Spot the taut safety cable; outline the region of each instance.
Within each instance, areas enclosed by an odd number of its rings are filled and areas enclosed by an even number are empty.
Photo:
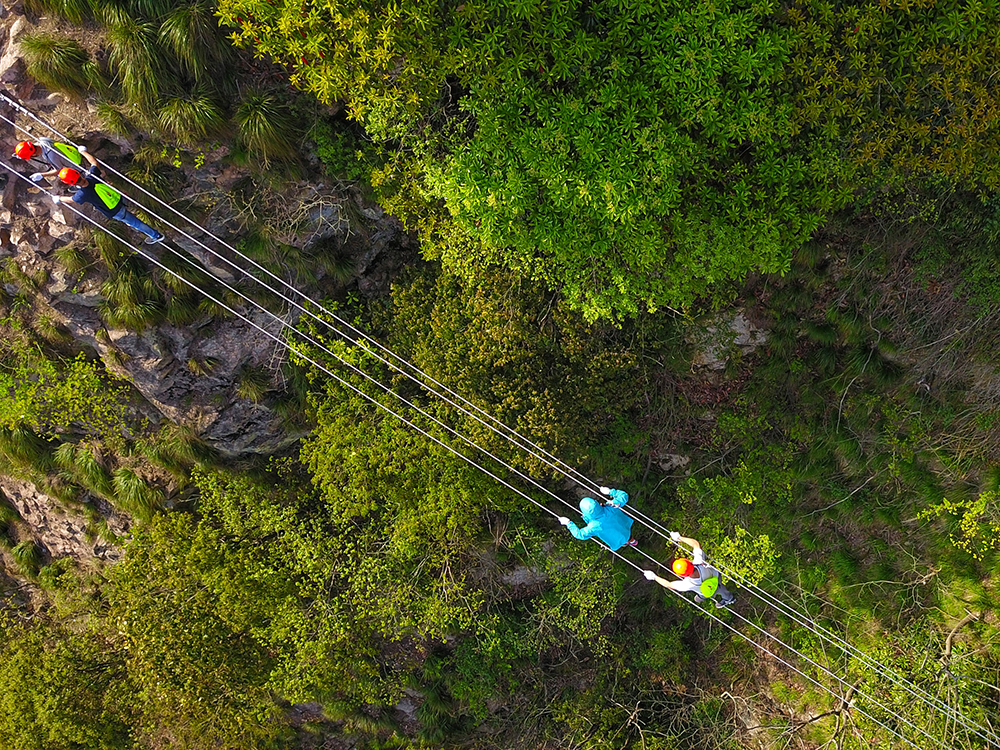
[[[765,604],[774,608],[831,645],[853,654],[879,675],[885,677],[933,710],[939,711],[991,746],[1000,748],[1000,740],[994,733],[970,719],[953,707],[946,704],[896,673],[888,667],[816,623],[789,605],[755,584],[737,571],[732,570],[706,555],[706,561],[731,578],[740,582],[742,586]],[[670,531],[653,519],[649,518],[633,507],[627,506],[621,509],[645,519],[647,527],[670,542]]]
[[[320,363],[294,347],[287,341],[273,334],[197,285],[166,266],[157,259],[108,229],[72,205],[63,203],[86,221],[130,248],[137,254],[200,293],[220,307],[334,379],[349,389],[393,416],[528,501],[553,516],[558,514],[435,436],[427,432],[400,414],[347,381]],[[844,699],[830,689],[775,655],[752,638],[730,626],[711,613],[704,612],[753,645],[776,658],[835,698]],[[915,743],[895,731],[859,707],[855,707],[857,711],[906,743],[916,747]],[[800,657],[818,668],[824,669],[794,648],[767,634],[772,638]],[[613,555],[638,571],[643,572],[641,567],[614,550],[610,550]],[[261,305],[247,298],[251,307],[272,317],[277,317]],[[29,179],[3,162],[4,167],[21,179],[30,183]],[[192,261],[176,252],[171,250],[185,261],[194,265]],[[902,718],[888,710],[896,719]],[[475,443],[463,438],[475,447]]]
[[[317,315],[311,309],[288,297],[204,243],[189,234],[160,215],[143,206],[149,214],[239,272],[342,337],[349,343],[356,345],[360,343],[329,323],[332,319],[356,336],[390,357],[392,361],[364,346],[367,351],[395,371],[408,378],[546,465],[589,490],[599,491],[599,485],[578,471],[470,401],[383,345],[378,341],[317,301],[310,298],[291,284],[190,218],[112,166],[101,162],[105,168],[178,216],[280,284],[295,295],[302,298],[328,318]],[[74,143],[70,138],[30,111],[1,90],[0,97],[17,110],[69,143]],[[0,118],[30,136],[27,130],[0,113]],[[433,384],[437,388],[431,386],[421,378]],[[449,396],[461,402],[456,403]]]
[[[519,443],[514,438],[509,435],[504,434],[495,428],[485,423],[480,419],[466,410],[430,388],[424,383],[416,380],[413,376],[403,372],[397,366],[385,359],[371,352],[370,353],[388,366],[413,380],[429,391],[436,394],[444,400],[457,408],[476,420],[496,433],[509,440],[514,444],[545,463],[554,469],[581,485],[587,487],[588,485],[599,490],[597,483],[590,480],[575,469],[569,466],[534,444],[529,440],[490,415],[481,409],[436,381],[429,375],[421,371],[417,368],[396,355],[375,340],[329,311],[324,311],[355,332],[361,337],[375,345],[379,349],[387,353],[405,366],[416,371],[422,376],[427,378],[462,401],[468,404],[474,409],[498,424],[518,438],[537,449],[542,454],[554,460],[558,466],[550,463],[526,446]],[[215,252],[205,244],[197,240],[165,220],[154,213],[150,212],[159,219],[169,226],[198,244],[242,273],[249,276],[269,290],[289,303],[294,305],[307,314],[321,322],[350,343],[358,344],[347,336],[330,325],[328,321],[317,316],[308,309],[289,299],[279,292],[271,287],[261,282],[254,276],[235,264],[227,258]],[[225,243],[175,209],[144,189],[144,188],[116,170],[112,167],[108,166],[109,171],[113,172],[131,184],[135,185],[141,191],[155,200],[164,205],[176,214],[180,216],[228,247],[235,253],[280,282],[285,286],[308,301],[312,302],[322,309],[322,306],[314,302],[283,280],[276,276],[264,267],[247,257],[231,246]],[[411,404],[403,401],[429,418],[436,422],[447,430],[500,463],[537,487],[561,502],[568,507],[572,507],[558,496],[550,492],[529,477],[514,469],[463,436]],[[36,121],[45,126],[62,137],[65,138],[62,134],[7,97],[0,94],[5,99],[19,110],[23,112]],[[652,524],[664,528],[634,508],[625,507],[624,510],[631,515],[637,516],[642,519],[640,523],[649,526]],[[322,345],[313,340],[313,343],[316,344],[349,367],[356,369],[351,365]],[[221,280],[215,279],[252,304],[255,304],[244,295],[237,291]],[[658,561],[640,550],[640,554],[658,565],[662,564]],[[360,374],[375,383],[384,390],[387,389],[361,371]],[[0,117],[23,131],[21,127],[1,115]],[[191,262],[184,256],[179,256],[189,263]],[[580,477],[584,480],[580,482]]]

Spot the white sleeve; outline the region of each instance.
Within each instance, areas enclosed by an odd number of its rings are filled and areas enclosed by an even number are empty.
[[[703,551],[701,548],[696,548],[693,553],[692,561],[694,565],[700,565],[705,563]]]

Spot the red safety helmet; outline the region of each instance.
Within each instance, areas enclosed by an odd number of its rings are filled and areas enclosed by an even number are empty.
[[[672,565],[672,569],[677,576],[686,577],[691,575],[694,571],[694,565],[690,560],[683,558],[677,558]]]
[[[35,145],[28,141],[21,141],[16,146],[14,155],[22,159],[27,160],[33,157],[36,152],[36,148]]]
[[[59,172],[58,177],[64,184],[71,185],[76,185],[81,176],[80,172],[71,168],[62,168]]]

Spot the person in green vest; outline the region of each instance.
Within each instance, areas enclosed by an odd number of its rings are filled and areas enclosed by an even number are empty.
[[[29,160],[39,157],[51,167],[48,171],[36,172],[29,176],[32,181],[38,183],[48,178],[56,176],[62,168],[78,168],[82,167],[84,160],[83,154],[87,152],[86,147],[57,142],[50,138],[39,138],[37,145],[29,141],[21,141],[16,145],[14,156],[25,160]]]
[[[70,197],[52,194],[52,201],[58,205],[72,203],[82,204],[87,203],[93,206],[107,217],[122,222],[146,235],[145,244],[153,244],[163,241],[164,235],[143,222],[126,209],[126,202],[121,194],[100,180],[101,174],[96,160],[85,150],[83,155],[91,166],[85,172],[69,167],[62,168],[58,173],[60,181],[68,185],[76,187],[76,192]]]
[[[667,580],[648,570],[644,571],[645,578],[662,586],[678,592],[696,591],[694,602],[700,602],[710,598],[718,608],[725,607],[735,602],[735,597],[719,580],[719,571],[705,563],[703,550],[698,540],[682,536],[677,532],[671,532],[670,537],[675,542],[692,547],[692,559],[677,558],[671,566],[674,573],[678,576],[680,580]]]

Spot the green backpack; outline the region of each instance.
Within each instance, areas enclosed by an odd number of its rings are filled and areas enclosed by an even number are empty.
[[[74,164],[81,165],[83,160],[82,156],[74,146],[58,142],[53,143],[53,147]]]
[[[112,209],[119,205],[122,198],[121,194],[103,183],[95,183],[94,187],[97,194],[108,209]]]

